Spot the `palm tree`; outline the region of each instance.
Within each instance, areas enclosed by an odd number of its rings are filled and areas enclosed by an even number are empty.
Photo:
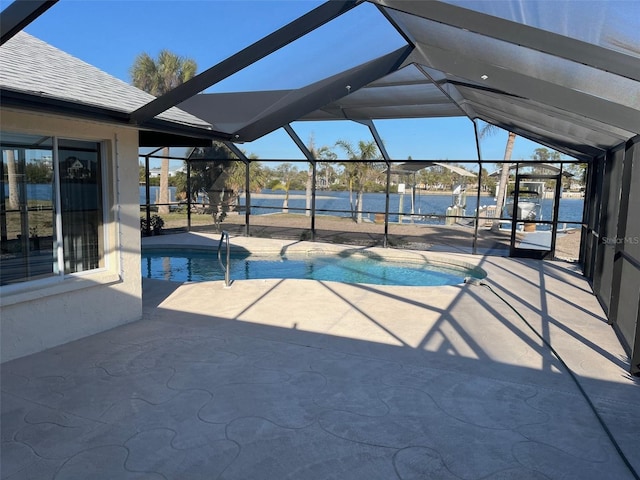
[[[190,79],[195,75],[197,68],[196,62],[192,59],[181,57],[167,50],[161,50],[156,61],[146,53],[142,53],[137,56],[130,70],[133,85],[157,97],[161,96],[174,88]],[[169,190],[168,186],[169,168],[169,147],[163,149],[160,178],[160,190],[159,203],[164,204],[169,203]],[[169,214],[169,205],[163,205],[157,210],[161,214]]]
[[[235,204],[238,194],[228,186],[228,180],[230,173],[235,169],[238,162],[236,155],[229,151],[225,145],[214,141],[211,147],[193,147],[188,156],[190,164],[190,191],[185,194],[193,201],[197,201],[198,194],[205,193],[208,199],[208,205],[202,209],[202,213],[210,212],[216,227],[219,231],[220,225],[229,211]],[[186,184],[180,187],[186,191]]]
[[[236,203],[244,192],[246,196],[246,167],[244,163],[240,161],[235,161],[229,171],[226,183],[227,187],[237,193],[236,196]],[[249,164],[249,192],[259,192],[263,187],[266,181],[266,175],[263,166],[257,159],[258,157],[252,154],[247,157],[251,160]]]
[[[512,132],[508,132],[508,137],[504,155],[504,161],[502,165],[501,175],[496,198],[496,208],[494,216],[497,219],[501,218],[503,208],[505,203],[510,167],[511,166],[510,162],[516,137],[516,134]],[[484,124],[479,133],[479,137],[482,138],[496,133],[498,128],[494,125],[487,123]],[[499,220],[497,220],[492,223],[492,230],[497,231],[499,228]]]
[[[362,223],[362,214],[363,196],[366,184],[376,178],[381,173],[376,167],[375,162],[366,160],[380,160],[380,155],[376,143],[372,140],[368,142],[361,140],[358,143],[358,148],[356,151],[349,142],[344,140],[340,140],[335,143],[347,153],[349,159],[354,161],[346,162],[343,164],[348,182],[350,203],[351,207],[352,217],[357,223]],[[354,187],[357,188],[357,195],[355,205],[352,196]]]
[[[192,202],[197,203],[198,195],[204,193],[208,199],[208,205],[201,210],[202,213],[210,212],[218,231],[228,212],[239,206],[241,194],[246,194],[246,165],[222,143],[214,141],[211,147],[195,147],[191,149],[188,156],[190,164],[190,191],[187,192],[186,176],[184,176],[183,181],[177,184],[178,192],[184,194]],[[266,181],[266,173],[257,156],[250,154],[249,173],[250,177],[249,188],[250,192],[258,192],[263,188]]]
[[[272,188],[272,190],[283,190],[285,194],[285,197],[283,201],[283,213],[288,213],[289,209],[288,208],[289,193],[291,185],[292,180],[298,171],[297,168],[290,163],[281,163],[276,169],[276,173],[279,177],[278,181]]]
[[[322,159],[327,160],[334,160],[338,157],[328,146],[316,147],[313,133],[309,139],[307,148],[314,160],[318,160]],[[306,216],[311,216],[311,195],[313,176],[313,169],[310,164],[307,172],[306,193]]]

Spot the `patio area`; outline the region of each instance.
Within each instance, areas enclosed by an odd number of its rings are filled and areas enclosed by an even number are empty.
[[[229,290],[220,282],[181,284],[145,279],[143,283],[144,319],[2,365],[2,479],[287,479],[568,479],[637,478],[616,449],[617,442],[636,473],[640,468],[638,448],[640,380],[629,375],[629,360],[589,286],[574,264],[452,254],[456,260],[477,265],[487,271],[486,286],[469,284],[441,287],[398,287],[284,279],[235,281]],[[193,233],[149,238],[144,241],[183,245],[217,245],[218,236]],[[266,244],[282,248],[302,242],[235,237],[231,243],[251,250]],[[523,319],[560,354],[560,362]]]

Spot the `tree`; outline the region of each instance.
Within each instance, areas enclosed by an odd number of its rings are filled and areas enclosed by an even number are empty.
[[[536,161],[551,163],[561,161],[561,154],[556,151],[551,151],[543,147],[539,147],[534,150],[534,153],[531,158]],[[549,173],[547,168],[545,166],[537,165],[533,167],[533,173],[541,174],[545,174]],[[545,188],[552,190],[555,188],[555,182],[552,180],[545,180]]]
[[[585,163],[579,163],[575,164],[569,164],[566,168],[574,177],[573,183],[579,184],[583,187],[586,185],[587,169],[588,165]]]
[[[496,182],[494,178],[490,177],[489,173],[486,168],[482,167],[481,171],[482,179],[482,183],[481,188],[483,192],[495,192]]]
[[[351,210],[353,220],[358,223],[362,223],[362,218],[363,196],[367,183],[374,181],[381,173],[380,169],[376,167],[376,163],[368,160],[380,160],[380,155],[375,141],[359,141],[357,151],[348,141],[340,140],[335,144],[346,152],[350,161],[343,164],[348,184]],[[353,190],[357,188],[357,193],[355,205],[353,201]]]
[[[236,193],[236,202],[243,193],[246,193],[246,164],[240,161],[234,161],[228,172],[225,183],[226,188]],[[249,192],[260,192],[264,187],[266,179],[266,174],[264,168],[255,155],[249,156]]]
[[[187,175],[185,171],[176,171],[169,180],[169,185],[176,188],[176,198],[179,200],[187,200]]]
[[[28,161],[25,165],[25,172],[26,182],[29,184],[51,184],[53,179],[53,170],[52,166],[38,161]]]
[[[189,156],[190,168],[190,191],[187,193],[186,178],[178,186],[178,191],[195,203],[198,199],[198,195],[203,193],[207,196],[208,204],[201,212],[211,214],[218,229],[229,211],[233,209],[239,202],[240,195],[246,191],[246,164],[241,161],[223,144],[219,142],[213,142],[211,147],[192,149]],[[264,185],[266,176],[264,169],[255,156],[250,155],[249,172],[250,176],[249,189],[253,192],[259,192]]]
[[[338,157],[328,146],[324,146],[317,148],[315,144],[315,140],[313,134],[309,137],[307,148],[314,160],[334,160]],[[313,176],[313,168],[310,164],[307,172],[306,191],[306,215],[310,217],[311,211],[311,195]],[[325,185],[329,186],[329,181],[328,176],[330,168],[329,164],[327,163],[324,171],[327,176],[325,179]],[[322,165],[319,161],[318,164]]]
[[[211,147],[197,147],[192,149],[189,154],[190,170],[190,188],[187,195],[192,202],[197,202],[198,195],[202,193],[206,194],[209,204],[201,211],[210,213],[218,230],[220,225],[237,198],[236,194],[226,186],[230,172],[236,163],[236,156],[221,143],[214,141]]]
[[[276,183],[272,187],[273,190],[283,190],[285,193],[285,197],[283,201],[283,213],[288,213],[289,190],[290,190],[292,181],[298,172],[297,167],[289,163],[286,162],[281,164],[276,168],[275,172],[278,178]]]
[[[508,184],[509,174],[511,164],[510,162],[516,137],[516,134],[512,132],[508,132],[508,137],[504,155],[504,161],[502,165],[501,175],[496,198],[496,205],[495,218],[498,219],[501,217],[505,201]],[[488,123],[487,123],[480,129],[479,137],[482,138],[496,133],[498,127]],[[499,228],[499,220],[492,223],[492,230],[497,231]]]
[[[15,157],[15,151],[11,149],[6,150],[7,158],[7,170],[9,189],[9,205],[10,209],[17,210],[20,206],[20,199],[18,187],[18,178],[17,167]]]
[[[144,164],[140,163],[139,164],[139,184],[147,183],[146,182],[146,170]]]
[[[543,147],[534,149],[534,153],[531,158],[534,160],[544,162],[556,162],[561,161],[561,156],[559,152],[555,151],[551,151],[546,148]]]
[[[130,70],[133,85],[157,97],[162,96],[174,88],[190,79],[195,75],[197,68],[196,62],[192,59],[181,57],[167,50],[161,50],[156,61],[146,53],[142,53],[137,56]],[[165,147],[162,154],[159,203],[164,204],[169,202],[169,187],[168,183],[169,173],[169,148]],[[161,214],[169,213],[169,205],[161,205],[157,211]]]

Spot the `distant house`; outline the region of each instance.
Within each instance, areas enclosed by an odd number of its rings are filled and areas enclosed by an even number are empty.
[[[161,175],[161,168],[157,167],[155,168],[150,168],[149,171],[149,177],[152,178],[160,177]]]
[[[154,167],[149,169],[149,177],[152,178],[157,178],[161,176],[161,168],[157,167]],[[183,167],[178,167],[180,168],[170,169],[167,176],[172,177],[174,176],[179,172],[183,173],[186,169]]]
[[[128,114],[151,101],[153,97],[21,31],[0,47],[0,104],[2,163],[0,274],[1,360],[6,361],[139,319],[142,313],[141,289],[138,166],[139,145],[163,140],[163,136],[207,144],[209,124],[174,107],[144,125],[132,125]],[[47,173],[41,178],[50,178],[50,184],[29,185],[26,170],[35,166]]]
[[[65,169],[66,177],[68,179],[83,179],[90,178],[92,174],[91,170],[80,160],[75,157],[70,157],[64,162],[68,165]]]
[[[569,190],[572,191],[584,191],[586,186],[579,182],[571,182],[570,185]]]

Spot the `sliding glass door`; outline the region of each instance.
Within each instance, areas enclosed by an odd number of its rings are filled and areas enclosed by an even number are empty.
[[[75,141],[47,137],[3,132],[0,195],[0,284],[4,285],[75,273],[104,267],[104,241],[101,144],[97,142]]]

